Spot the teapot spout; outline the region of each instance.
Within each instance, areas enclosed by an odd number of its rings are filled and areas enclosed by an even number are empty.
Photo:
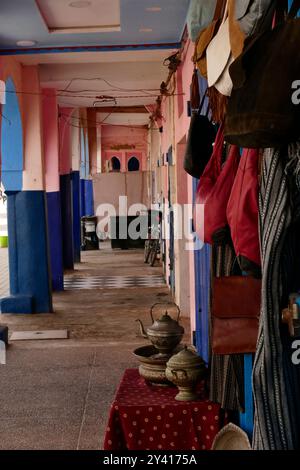
[[[142,336],[146,339],[148,339],[148,335],[147,335],[142,322],[140,319],[137,319],[136,322],[139,322],[140,326],[140,331]]]

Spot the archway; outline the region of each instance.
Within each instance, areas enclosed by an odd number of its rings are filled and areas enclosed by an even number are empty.
[[[120,172],[121,168],[121,164],[119,158],[118,158],[114,156],[113,156],[111,160],[112,170],[112,171],[119,172]]]
[[[2,181],[6,191],[18,191],[22,190],[23,155],[23,136],[22,121],[18,98],[13,80],[9,78],[6,83],[6,103],[2,109],[1,134],[1,150],[2,160],[1,164],[2,168]]]
[[[12,262],[16,248],[12,244],[8,251],[8,241],[9,243],[7,221],[9,214],[9,206],[4,189],[8,194],[22,190],[23,176],[23,136],[22,121],[19,102],[14,83],[11,77],[7,79],[5,86],[6,90],[5,103],[2,107],[1,128],[1,170],[0,193],[0,245],[1,273],[0,298],[5,297],[9,295],[9,258]]]
[[[140,164],[139,160],[135,157],[134,156],[130,158],[128,162],[128,171],[131,172],[139,171],[140,169]]]

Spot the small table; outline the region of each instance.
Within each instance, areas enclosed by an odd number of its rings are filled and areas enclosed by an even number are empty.
[[[227,416],[221,409],[219,404],[213,403],[206,399],[203,392],[198,401],[188,402],[179,402],[174,399],[178,392],[175,387],[165,387],[148,385],[143,378],[141,378],[137,369],[127,369],[123,377],[113,404],[112,403],[104,444],[104,450],[210,450],[215,436],[227,421]]]

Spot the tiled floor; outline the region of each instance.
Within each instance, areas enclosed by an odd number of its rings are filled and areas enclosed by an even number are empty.
[[[9,278],[8,257],[8,249],[4,248],[0,248],[0,298],[3,297],[7,296],[9,293]]]
[[[65,290],[98,289],[116,289],[132,287],[160,287],[166,284],[165,283],[163,276],[157,275],[153,275],[151,276],[109,276],[111,277],[99,276],[81,277],[75,276],[66,276],[64,283]]]
[[[76,269],[66,275],[66,285],[72,285],[73,289],[53,294],[54,313],[37,315],[0,315],[0,323],[9,326],[9,332],[40,330],[69,330],[69,340],[23,341],[11,341],[7,353],[7,364],[0,367],[0,450],[7,449],[101,449],[109,410],[117,387],[126,368],[138,367],[138,362],[132,353],[136,348],[149,343],[140,334],[137,319],[142,319],[146,328],[151,324],[150,309],[154,303],[171,301],[171,296],[166,284],[162,285],[162,269],[159,265],[153,268],[143,263],[143,251],[112,251],[107,247],[101,246],[100,252],[82,252],[82,263],[76,265]],[[188,318],[182,318],[181,323],[186,329],[186,344],[190,341]],[[7,251],[1,253],[2,270],[7,264]],[[159,304],[154,311],[154,317],[158,318],[164,311]],[[170,314],[176,314],[176,309],[170,308]],[[5,288],[2,275],[2,293]],[[106,283],[105,288],[96,287]],[[155,285],[148,288],[148,283]]]

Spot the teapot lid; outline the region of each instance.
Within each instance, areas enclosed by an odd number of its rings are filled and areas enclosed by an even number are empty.
[[[170,358],[167,364],[167,367],[174,368],[194,367],[201,366],[205,366],[205,364],[202,358],[192,350],[186,346],[180,351],[180,352]]]
[[[161,318],[154,321],[153,325],[148,328],[149,333],[150,332],[157,332],[169,334],[182,334],[184,333],[184,329],[183,327],[179,325],[178,321],[175,320],[171,318],[167,311],[166,311],[164,315],[161,316]]]

